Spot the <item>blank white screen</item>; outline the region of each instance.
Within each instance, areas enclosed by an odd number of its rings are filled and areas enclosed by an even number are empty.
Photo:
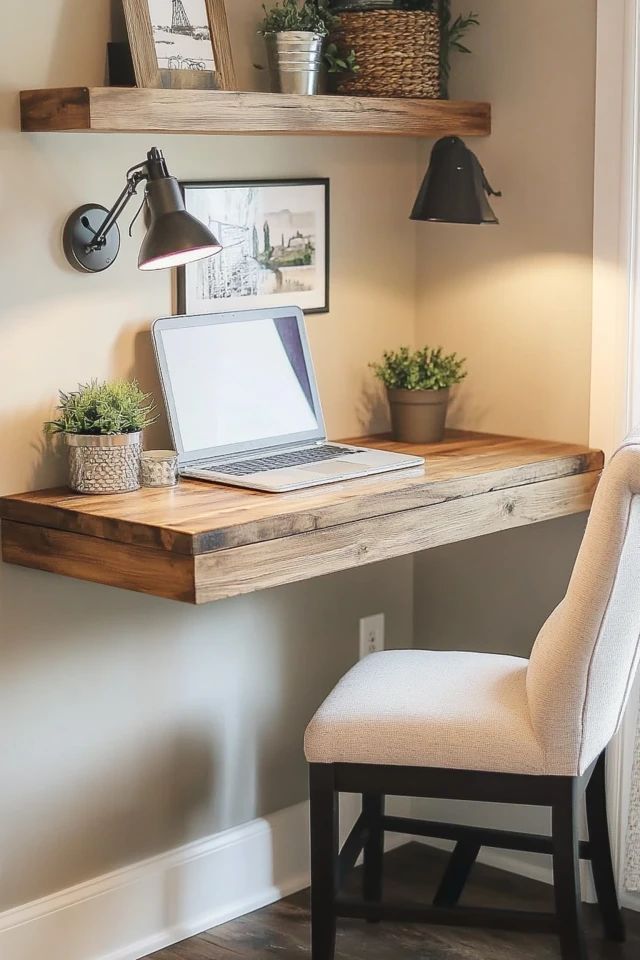
[[[313,407],[311,388],[296,319],[292,317],[196,326],[164,330],[161,335],[178,424],[185,453],[243,443],[254,443],[264,439],[317,430],[318,424]]]

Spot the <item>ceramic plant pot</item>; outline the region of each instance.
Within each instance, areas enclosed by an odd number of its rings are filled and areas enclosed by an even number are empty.
[[[69,487],[76,492],[86,494],[113,494],[133,491],[140,488],[140,461],[142,449],[142,432],[113,435],[83,435],[66,433],[65,438],[68,449]]]
[[[323,37],[313,32],[297,31],[287,31],[279,33],[267,35],[266,40],[272,91],[286,94],[315,95],[318,91],[322,62]]]
[[[394,439],[404,442],[420,444],[440,442],[444,437],[446,419],[449,396],[449,389],[432,390],[387,389],[391,413],[393,435]]]

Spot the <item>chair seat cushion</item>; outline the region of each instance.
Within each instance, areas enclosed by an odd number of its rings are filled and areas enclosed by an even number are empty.
[[[480,653],[403,650],[371,654],[349,671],[317,711],[305,734],[305,754],[310,763],[355,763],[448,768],[544,775],[544,758],[530,719],[526,692],[527,659]]]

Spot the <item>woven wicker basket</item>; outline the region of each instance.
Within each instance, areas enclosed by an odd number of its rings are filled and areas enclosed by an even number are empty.
[[[338,24],[332,33],[332,40],[345,50],[354,50],[360,70],[355,74],[338,74],[337,91],[342,94],[368,96],[437,99],[440,94],[440,18],[436,12],[376,10],[344,13],[337,16]]]

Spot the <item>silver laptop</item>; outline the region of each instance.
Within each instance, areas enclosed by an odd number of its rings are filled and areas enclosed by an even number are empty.
[[[197,316],[181,316],[157,320],[153,325],[153,340],[172,434],[182,476],[272,492],[281,492],[424,465],[423,458],[328,442],[302,312],[299,308],[276,308]]]

